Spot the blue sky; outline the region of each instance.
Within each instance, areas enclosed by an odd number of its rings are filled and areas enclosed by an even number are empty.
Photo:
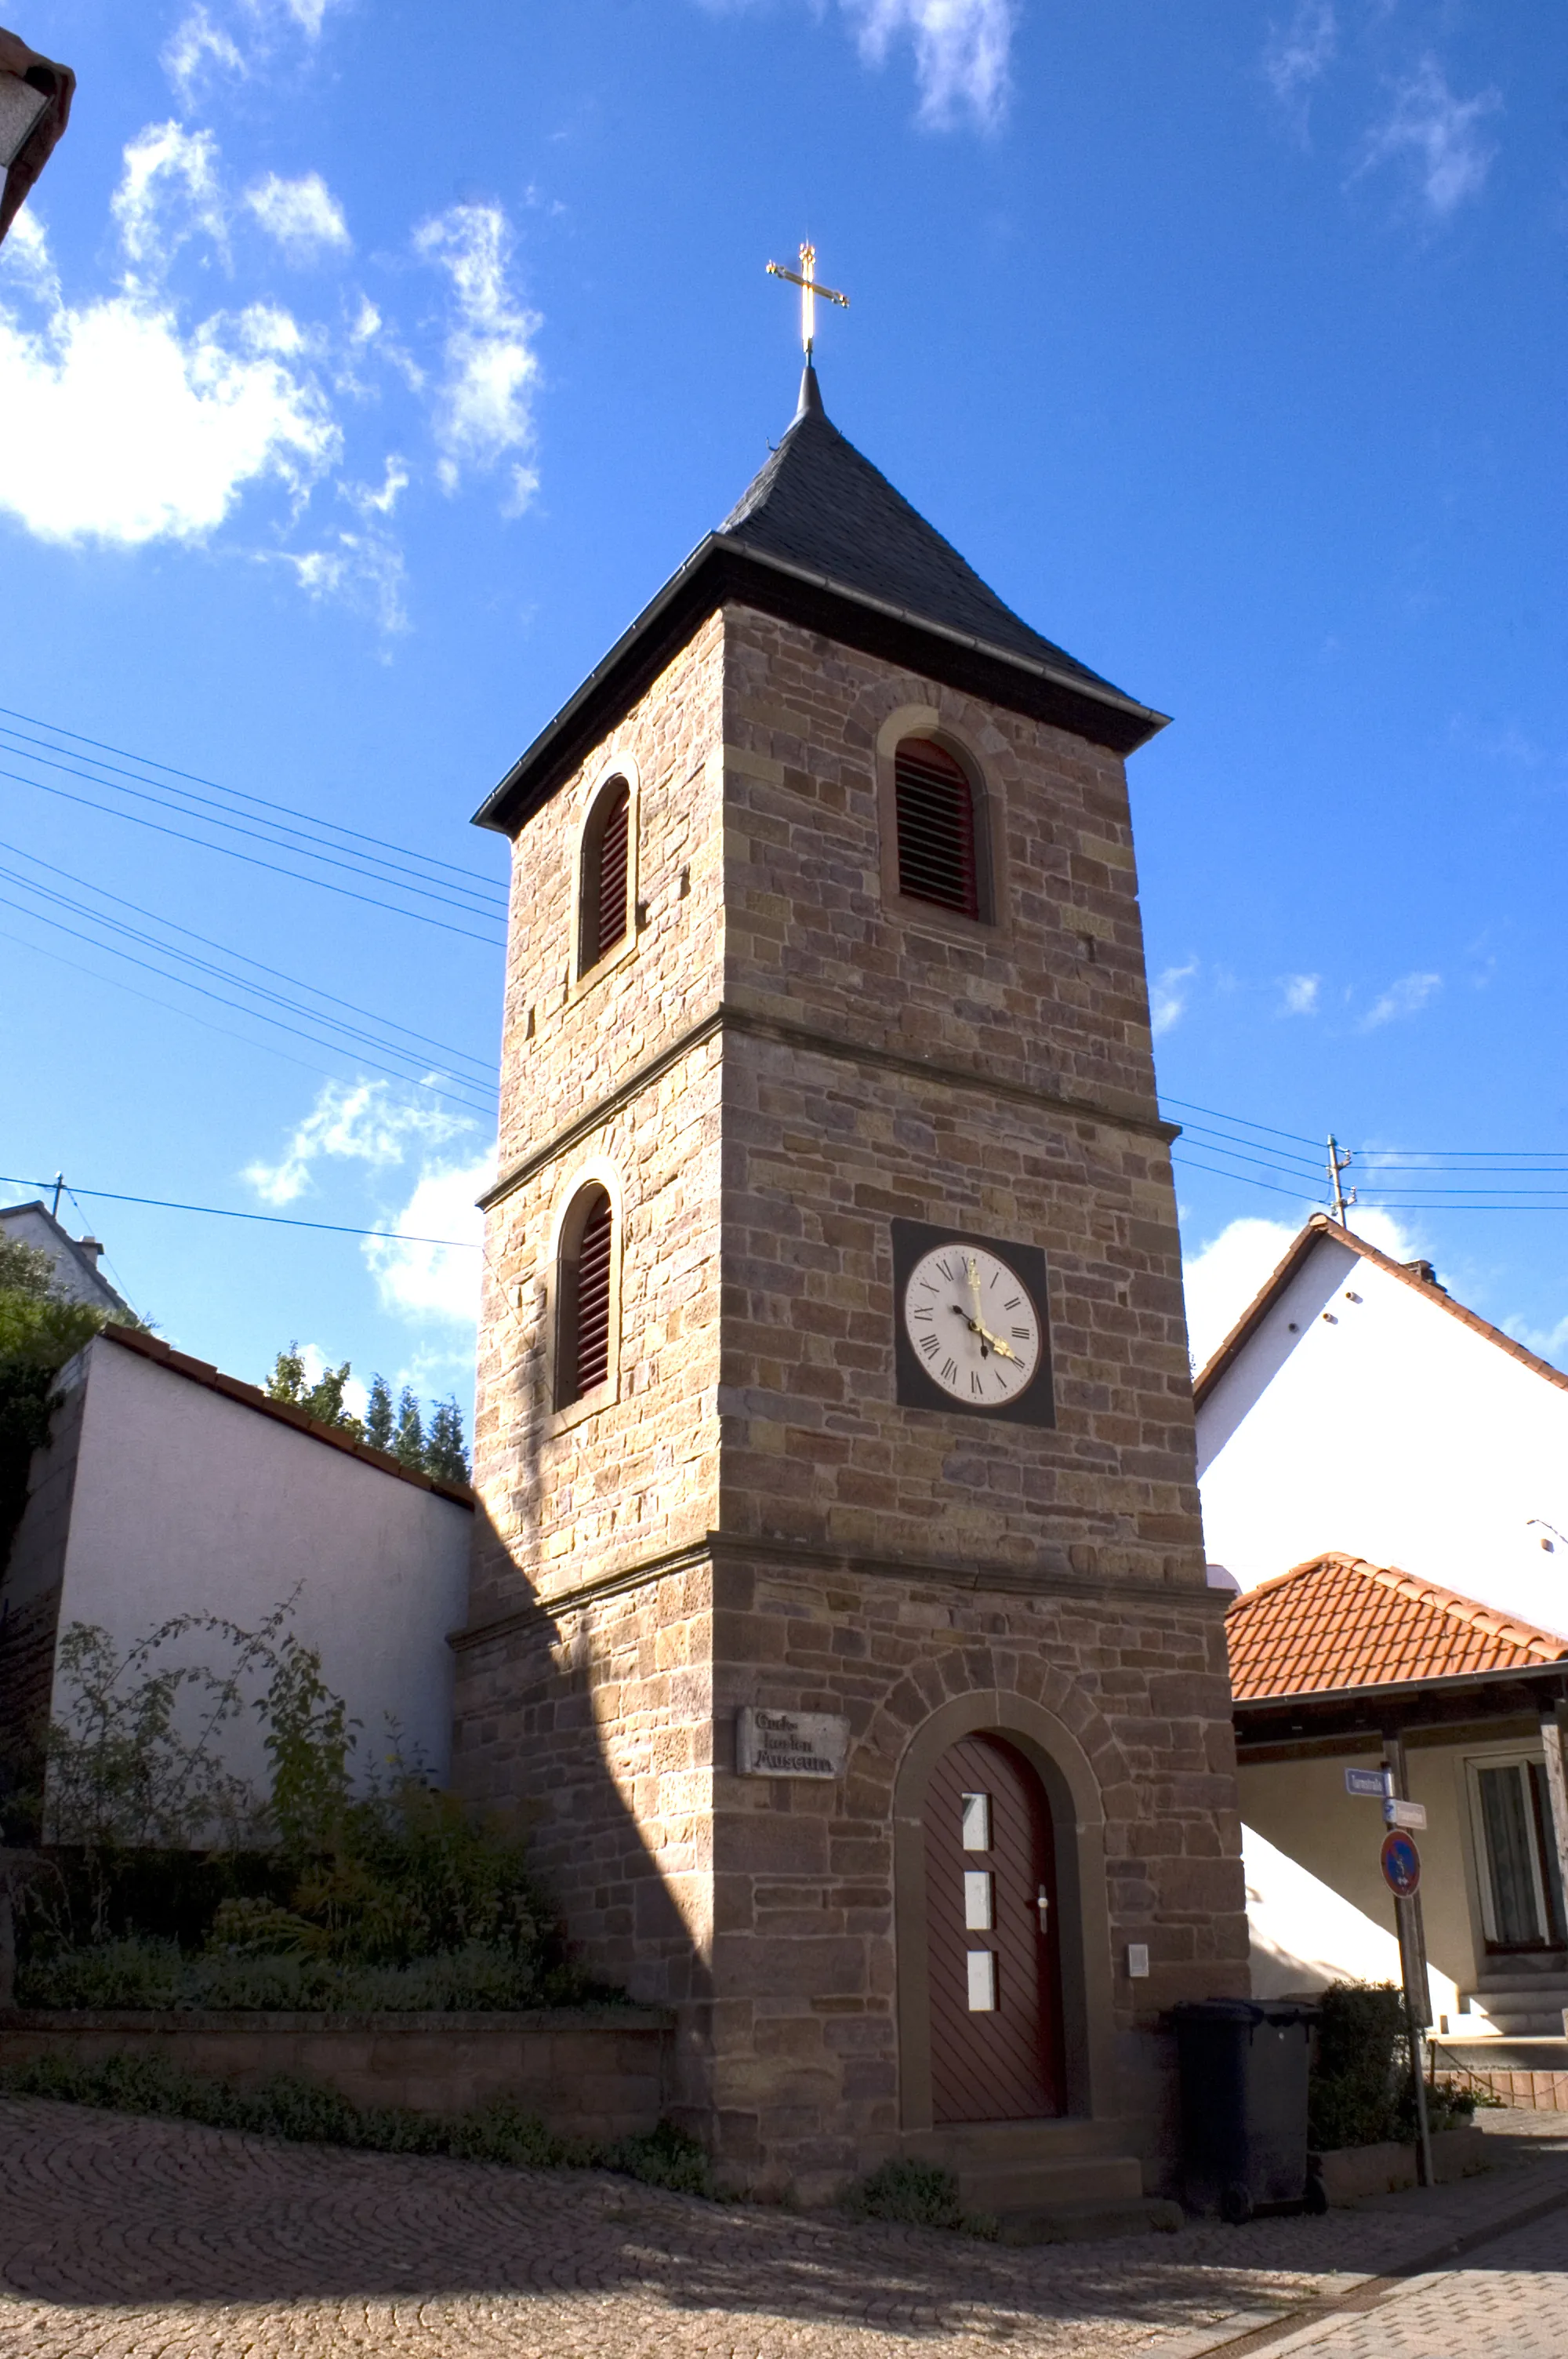
[[[487,788],[753,473],[794,407],[795,310],[762,267],[810,234],[853,307],[822,325],[828,412],[1034,625],[1175,721],[1131,766],[1162,1088],[1171,1101],[1271,1127],[1177,1147],[1196,1319],[1210,1328],[1320,1194],[1308,1167],[1328,1128],[1354,1149],[1376,1236],[1432,1256],[1463,1298],[1552,1353],[1568,1348],[1564,1216],[1489,1190],[1568,1184],[1556,1174],[1390,1164],[1394,1149],[1568,1155],[1564,1083],[1563,268],[1568,256],[1568,19],[1543,0],[1488,10],[1456,0],[1077,0],[449,1],[439,12],[377,0],[12,0],[16,28],[81,77],[72,125],[0,258],[0,809],[3,1169],[135,1194],[462,1239],[485,1156],[501,975],[493,908],[505,847],[467,825]],[[474,1255],[103,1203],[81,1197],[125,1289],[175,1343],[252,1376],[293,1336],[431,1393],[466,1387]],[[364,835],[421,857],[370,869]]]

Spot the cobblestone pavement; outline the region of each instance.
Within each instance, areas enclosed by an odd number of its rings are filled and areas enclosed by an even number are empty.
[[[1272,2320],[1271,2353],[1303,2346],[1323,2359],[1529,2353],[1562,2309],[1568,2208],[1512,2238],[1521,2257],[1504,2266],[1498,2245],[1442,2280],[1396,2288],[1375,2313],[1343,2315],[1292,2332],[1289,2320],[1494,2225],[1568,2190],[1568,2118],[1491,2115],[1498,2167],[1462,2186],[1387,2199],[1321,2220],[1279,2219],[1236,2230],[1211,2223],[1123,2242],[1010,2249],[955,2237],[767,2209],[702,2204],[600,2174],[555,2174],[308,2147],[28,2100],[0,2100],[0,2353],[4,2359],[972,2359],[976,2337],[1043,2359],[1194,2358]],[[1499,2323],[1520,2281],[1523,2324]],[[1568,2348],[1568,2330],[1552,2327],[1552,2353]]]
[[[1364,2314],[1321,2324],[1270,2343],[1270,2359],[1560,2359],[1568,2349],[1568,2212],[1561,2211],[1487,2245],[1463,2267],[1415,2278]]]

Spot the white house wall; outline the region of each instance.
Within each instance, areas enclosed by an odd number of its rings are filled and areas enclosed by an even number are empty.
[[[1342,1550],[1429,1579],[1552,1630],[1568,1634],[1568,1544],[1542,1526],[1568,1534],[1568,1394],[1461,1322],[1439,1304],[1332,1238],[1323,1238],[1200,1408],[1196,1426],[1206,1552],[1247,1590],[1323,1551]]]
[[[1317,1985],[1331,1980],[1399,1980],[1394,1905],[1379,1868],[1385,1829],[1379,1802],[1345,1792],[1345,1767],[1378,1767],[1380,1747],[1363,1751],[1262,1764],[1242,1761],[1238,1771],[1256,1995]],[[1463,1762],[1492,1747],[1411,1744],[1406,1753],[1411,1797],[1425,1806],[1429,1823],[1418,1840],[1422,1862],[1422,1905],[1434,2020],[1456,2010],[1459,1992],[1475,1988],[1484,1973],[1479,1931],[1472,1902]],[[1307,1970],[1292,1981],[1291,1965]]]
[[[449,1764],[451,1658],[446,1635],[464,1621],[471,1510],[402,1480],[106,1340],[94,1342],[69,1373],[87,1381],[60,1597],[59,1629],[76,1621],[103,1625],[123,1648],[166,1619],[187,1613],[211,1613],[251,1629],[298,1585],[299,1599],[289,1627],[320,1652],[324,1676],[362,1723],[361,1758],[385,1756],[388,1716],[440,1779]],[[262,1783],[265,1763],[254,1722],[231,1740],[231,1765]],[[211,1640],[190,1639],[186,1655],[219,1662]]]

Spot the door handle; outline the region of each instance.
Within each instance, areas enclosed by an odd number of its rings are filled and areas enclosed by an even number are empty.
[[[1051,1901],[1046,1888],[1043,1884],[1039,1886],[1035,1905],[1038,1912],[1039,1929],[1042,1936],[1047,1935],[1048,1928],[1048,1914]]]

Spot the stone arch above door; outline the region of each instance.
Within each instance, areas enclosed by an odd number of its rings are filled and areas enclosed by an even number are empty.
[[[901,2125],[907,2134],[932,2126],[931,2034],[924,1810],[932,1773],[949,1747],[966,1736],[985,1734],[1003,1737],[1032,1763],[1044,1785],[1055,1824],[1067,2113],[1080,2118],[1110,2117],[1117,2114],[1113,2050],[1112,1962],[1106,1876],[1105,1830],[1100,1785],[1079,1737],[1051,1710],[1011,1690],[971,1690],[941,1706],[913,1734],[896,1770],[893,1804],[895,1945]]]

